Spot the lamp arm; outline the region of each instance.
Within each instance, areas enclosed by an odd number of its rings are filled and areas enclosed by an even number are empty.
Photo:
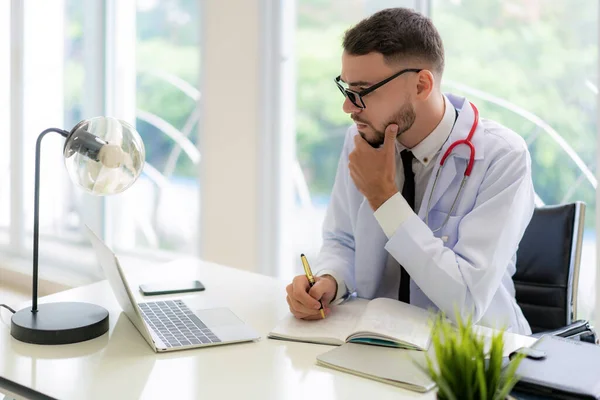
[[[40,175],[41,142],[45,135],[51,132],[59,133],[61,135],[66,138],[70,132],[56,128],[49,128],[40,133],[36,142],[35,174],[34,207],[34,216],[33,239],[33,274],[32,297],[32,308],[30,311],[34,313],[38,311],[37,303],[38,297],[38,254],[39,250],[38,246],[39,240],[39,197]]]

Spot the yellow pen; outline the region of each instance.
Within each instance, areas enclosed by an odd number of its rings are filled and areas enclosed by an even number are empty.
[[[307,260],[304,254],[301,254],[301,259],[304,269],[307,278],[311,287],[315,284],[315,280]],[[319,301],[321,305],[320,312],[323,320],[325,316],[323,305],[321,301]]]

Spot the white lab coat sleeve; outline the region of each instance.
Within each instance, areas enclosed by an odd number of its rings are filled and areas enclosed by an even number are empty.
[[[337,281],[337,291],[332,303],[336,302],[354,290],[354,272],[355,246],[353,226],[350,216],[350,191],[353,186],[349,184],[351,178],[348,167],[348,157],[353,148],[353,134],[350,128],[346,134],[344,145],[339,161],[334,183],[322,230],[323,243],[317,260],[316,275],[321,276],[327,274],[331,275]]]
[[[511,259],[515,254],[520,241],[533,213],[534,203],[534,193],[531,178],[531,162],[526,148],[510,149],[490,164],[480,185],[473,209],[461,219],[458,225],[457,241],[453,249],[445,247],[441,239],[435,237],[430,229],[415,213],[400,226],[386,245],[386,249],[407,271],[418,286],[431,301],[450,318],[454,319],[456,310],[463,319],[470,314],[475,324],[482,318],[497,291]]]

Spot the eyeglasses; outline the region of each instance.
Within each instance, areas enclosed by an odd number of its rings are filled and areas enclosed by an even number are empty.
[[[362,109],[367,108],[363,100],[363,97],[379,88],[397,77],[405,73],[412,72],[418,73],[423,69],[404,69],[386,79],[367,88],[363,90],[357,92],[343,87],[341,82],[341,75],[335,78],[335,82],[337,86],[344,96],[348,98],[355,106]]]

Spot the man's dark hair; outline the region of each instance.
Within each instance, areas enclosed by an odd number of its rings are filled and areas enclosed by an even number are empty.
[[[386,62],[399,61],[412,58],[429,63],[434,71],[441,75],[444,68],[444,50],[442,40],[437,30],[430,19],[415,11],[404,8],[390,8],[378,12],[360,22],[344,33],[343,47],[346,52],[353,55],[365,55],[372,52],[380,52],[385,58]]]

